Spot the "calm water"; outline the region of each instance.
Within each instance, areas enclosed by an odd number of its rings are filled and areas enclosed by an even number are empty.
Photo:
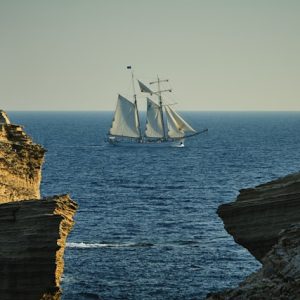
[[[23,124],[28,133],[48,150],[43,170],[42,195],[69,193],[79,204],[75,227],[68,239],[68,246],[65,253],[65,271],[62,284],[64,300],[91,299],[203,299],[207,293],[235,285],[260,265],[246,251],[235,244],[230,236],[224,231],[222,221],[216,216],[216,209],[222,203],[232,200],[241,188],[250,187],[300,169],[300,113],[182,113],[195,128],[209,127],[208,133],[186,141],[186,147],[157,149],[112,147],[104,145],[103,138],[109,127],[112,113],[91,112],[87,113],[61,113],[13,112],[9,114],[15,123]]]

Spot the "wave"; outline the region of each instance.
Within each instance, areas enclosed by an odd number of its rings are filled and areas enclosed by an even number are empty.
[[[94,243],[74,242],[70,242],[65,245],[69,248],[82,249],[102,248],[117,248],[136,247],[150,247],[154,246],[154,244],[146,242],[134,243]]]
[[[116,243],[105,243],[107,242],[100,243],[96,243],[74,242],[70,242],[66,244],[67,248],[82,249],[104,248],[147,248],[156,246],[158,247],[162,247],[169,246],[167,247],[186,246],[197,246],[200,242],[196,240],[179,240],[177,241],[172,241],[163,243],[155,244],[148,242],[138,242]]]

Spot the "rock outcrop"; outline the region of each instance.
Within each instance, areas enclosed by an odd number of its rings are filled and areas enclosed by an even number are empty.
[[[57,300],[61,298],[60,282],[64,265],[63,256],[67,236],[73,225],[73,217],[77,207],[76,203],[72,201],[68,195],[56,196],[45,198],[39,201],[40,195],[41,168],[44,158],[45,150],[39,145],[33,143],[30,137],[26,134],[21,126],[11,124],[5,112],[0,111],[0,242],[0,300],[33,300],[38,299]]]
[[[214,300],[241,299],[280,299],[285,300],[300,299],[300,173],[296,173],[259,186],[253,189],[240,190],[240,194],[235,202],[221,205],[218,210],[218,214],[223,220],[225,225],[225,229],[232,235],[235,241],[249,250],[262,264],[262,268],[257,272],[251,275],[236,288],[208,295],[207,299]]]
[[[73,225],[73,216],[76,210],[76,204],[66,195],[46,198],[39,201],[33,200],[21,201],[17,201],[0,205],[0,286],[0,300],[21,299],[27,300],[40,299],[60,299],[61,292],[59,285],[64,266],[63,255],[65,246],[66,238]]]
[[[36,199],[40,198],[41,169],[44,158],[45,150],[39,145],[33,143],[30,137],[26,134],[21,126],[17,125],[11,124],[6,114],[2,111],[0,111],[0,203],[15,201],[17,200]]]
[[[288,229],[281,232],[278,237],[278,242],[266,256],[262,260],[263,265],[261,269],[250,276],[236,288],[227,290],[220,293],[210,294],[206,299],[213,300],[245,300],[249,299],[258,300],[280,300],[296,300],[300,299],[300,224],[290,226]]]
[[[233,237],[236,242],[249,250],[251,254],[261,261],[264,256],[271,250],[272,246],[276,244],[278,240],[278,235],[281,230],[286,228],[291,224],[300,222],[300,173],[297,173],[260,185],[255,188],[241,190],[239,195],[236,201],[228,204],[224,204],[219,207],[217,212],[224,222],[225,228]]]
[[[11,123],[8,117],[8,116],[5,111],[1,110],[0,111],[0,124],[9,124]]]

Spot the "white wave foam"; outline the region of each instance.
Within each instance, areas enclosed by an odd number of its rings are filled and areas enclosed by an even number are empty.
[[[113,244],[101,243],[86,243],[82,242],[78,243],[74,242],[69,242],[71,243],[67,243],[67,247],[70,248],[99,248],[112,247],[117,246]]]
[[[150,247],[154,245],[150,243],[124,243],[120,244],[114,243],[116,244],[110,243],[95,243],[73,242],[69,242],[71,243],[67,243],[67,247],[70,248],[84,249],[95,248],[111,248],[130,247]]]

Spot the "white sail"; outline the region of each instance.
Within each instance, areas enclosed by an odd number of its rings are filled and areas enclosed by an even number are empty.
[[[151,99],[147,98],[147,118],[146,125],[145,134],[147,137],[156,138],[163,138],[164,136],[163,124],[162,113],[160,106],[153,102]]]
[[[168,136],[171,138],[184,137],[185,133],[188,132],[196,132],[192,127],[169,106],[165,106],[165,107],[167,119],[168,132]]]
[[[125,98],[119,95],[116,109],[110,132],[111,135],[130,137],[136,138],[140,137],[138,120],[137,109],[135,105],[131,102]]]
[[[138,80],[139,85],[141,92],[143,92],[148,93],[152,95],[153,93],[154,92],[150,89],[144,84],[140,81]]]

